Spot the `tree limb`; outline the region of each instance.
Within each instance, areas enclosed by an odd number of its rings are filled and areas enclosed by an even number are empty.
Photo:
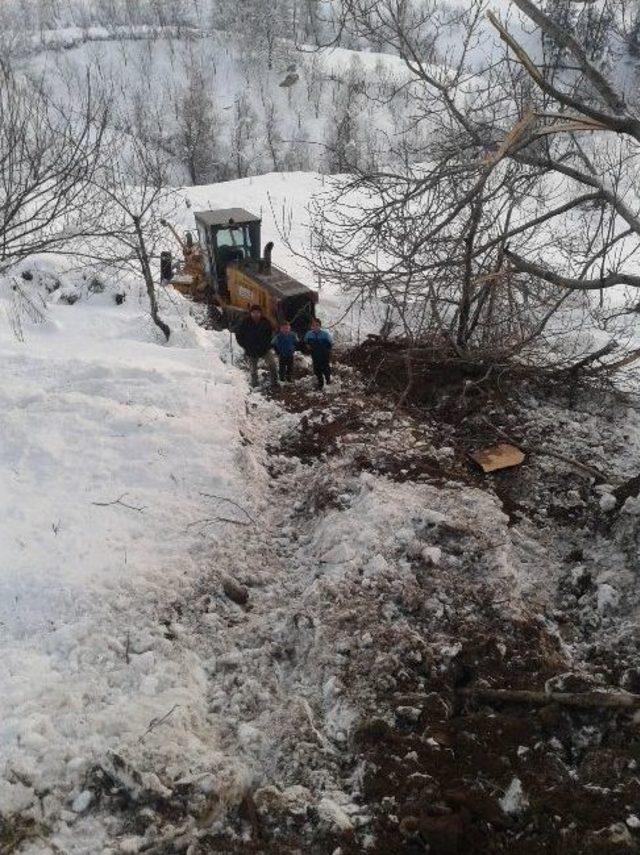
[[[493,703],[509,703],[522,704],[530,706],[547,706],[554,703],[563,706],[581,709],[600,709],[631,710],[640,708],[640,696],[621,692],[598,692],[570,693],[488,688],[460,688],[456,691],[461,697]]]
[[[562,276],[547,268],[526,259],[510,250],[505,250],[505,255],[517,271],[531,275],[549,282],[559,287],[576,291],[593,291],[605,289],[617,285],[625,285],[640,288],[640,276],[624,273],[612,272],[601,278],[593,279],[585,279]]]

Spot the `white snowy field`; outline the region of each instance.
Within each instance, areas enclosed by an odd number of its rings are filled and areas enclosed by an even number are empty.
[[[234,519],[240,512],[231,504],[204,498],[203,493],[238,499],[244,489],[235,459],[239,439],[237,425],[245,388],[242,374],[219,359],[225,337],[202,332],[177,304],[164,310],[175,331],[169,344],[161,341],[134,289],[123,306],[116,306],[112,293],[94,294],[74,305],[48,304],[44,324],[22,324],[24,341],[18,340],[8,319],[12,299],[7,288],[0,303],[0,351],[3,367],[0,407],[0,816],[31,805],[49,820],[59,812],[51,790],[71,792],[69,808],[93,759],[110,751],[153,756],[160,743],[150,723],[171,711],[171,727],[162,733],[162,755],[182,761],[197,754],[202,759],[215,743],[204,722],[201,663],[177,654],[160,619],[163,608],[202,567],[197,528],[189,524],[206,516]],[[218,522],[207,529],[212,537],[227,524]]]

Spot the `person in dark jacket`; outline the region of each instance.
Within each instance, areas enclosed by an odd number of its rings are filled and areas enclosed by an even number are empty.
[[[252,386],[257,386],[259,381],[258,374],[259,361],[264,360],[269,372],[272,385],[278,386],[277,368],[274,355],[271,350],[273,333],[273,328],[268,319],[264,317],[260,306],[252,305],[248,316],[242,321],[236,331],[236,339],[239,345],[244,351],[250,367]]]
[[[293,371],[294,355],[299,345],[299,341],[296,333],[292,331],[291,325],[286,321],[280,325],[280,331],[273,337],[272,342],[273,347],[279,359],[279,376],[280,382],[291,382],[293,378]]]
[[[313,367],[318,383],[318,390],[323,389],[324,383],[331,384],[331,353],[333,344],[331,335],[327,331],[322,329],[320,319],[314,318],[311,323],[311,328],[306,334],[304,338],[304,342],[311,354]]]

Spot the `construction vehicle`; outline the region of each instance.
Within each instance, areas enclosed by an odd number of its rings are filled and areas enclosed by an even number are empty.
[[[304,335],[314,317],[318,294],[272,264],[273,242],[267,243],[262,254],[261,243],[261,219],[241,208],[232,208],[195,212],[195,218],[199,241],[195,244],[189,235],[184,241],[170,225],[165,222],[179,242],[183,253],[184,261],[175,272],[168,253],[163,253],[162,280],[193,299],[208,302],[211,321],[218,328],[233,328],[253,304],[258,306],[275,327],[287,320],[299,335]]]
[[[191,296],[195,299],[204,299],[206,287],[202,255],[199,246],[194,243],[191,232],[187,232],[184,240],[176,229],[167,221],[163,219],[160,223],[169,229],[180,246],[183,254],[183,261],[178,271],[173,270],[172,254],[168,252],[161,252],[161,278],[162,284],[171,284],[178,290]]]

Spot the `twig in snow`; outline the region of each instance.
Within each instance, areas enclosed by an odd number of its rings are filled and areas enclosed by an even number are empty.
[[[247,437],[247,436],[244,431],[240,428],[239,429],[239,433],[243,445],[253,445],[253,441]]]
[[[142,742],[146,735],[147,735],[162,724],[167,721],[172,714],[181,705],[175,704],[165,715],[159,718],[155,717],[151,720],[144,734],[140,737],[139,741]]]
[[[175,831],[168,834],[159,839],[156,839],[143,844],[139,851],[152,855],[159,855],[168,851],[166,846],[171,845],[171,851],[176,853],[185,852],[194,840],[198,838],[193,826],[187,823]]]
[[[296,697],[296,698],[304,711],[310,727],[313,733],[324,749],[330,753],[335,754],[335,750],[326,737],[319,731],[315,725],[312,711],[307,700],[299,696]]]
[[[108,502],[92,502],[91,504],[95,506],[102,507],[106,507],[118,505],[125,508],[139,512],[143,512],[146,508],[146,506],[139,507],[131,505],[121,500],[129,494],[125,492],[118,499]]]
[[[209,493],[201,492],[200,495],[207,498],[211,498],[220,501],[226,502],[237,508],[239,510],[246,515],[247,518],[253,523],[257,525],[257,522],[253,516],[243,507],[234,501],[228,498]]]
[[[193,521],[187,524],[186,529],[189,530],[190,528],[198,525],[211,524],[218,522],[225,522],[236,525],[243,526],[249,526],[250,523],[239,520],[232,519],[224,517],[212,517]]]
[[[44,845],[54,853],[63,853],[63,850],[53,841],[47,838],[41,834],[37,834],[32,838],[29,839],[42,841]]]
[[[124,657],[125,657],[126,664],[130,664],[130,651],[131,647],[130,642],[130,633],[127,631]]]

